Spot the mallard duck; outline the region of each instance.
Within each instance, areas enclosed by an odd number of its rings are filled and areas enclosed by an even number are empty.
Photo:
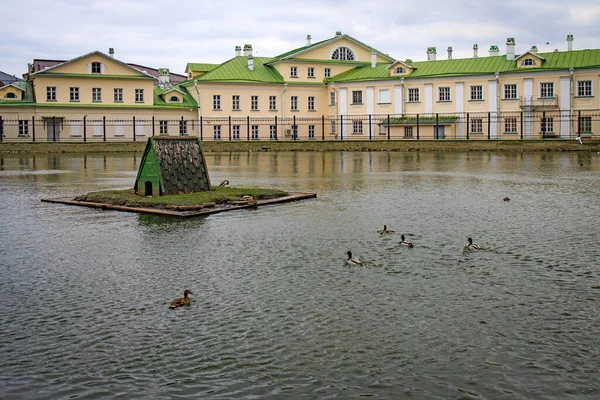
[[[410,248],[414,247],[412,242],[408,240],[405,240],[405,237],[402,233],[401,238],[401,242],[399,244],[402,246],[406,246]]]
[[[359,259],[355,258],[353,258],[351,250],[347,252],[348,258],[347,263],[350,265],[363,265]]]
[[[183,306],[188,306],[191,304],[191,300],[189,297],[190,294],[194,294],[188,289],[187,288],[184,292],[184,297],[175,299],[171,302],[170,309],[172,309]]]
[[[471,237],[469,237],[468,240],[468,246],[467,246],[469,250],[479,250],[483,248],[479,245],[475,243],[473,243],[473,241]]]
[[[229,181],[227,180],[223,180],[219,185],[219,187],[224,187],[229,185]]]
[[[387,229],[387,225],[384,225],[383,229],[377,231],[381,236],[389,234],[396,232],[393,230],[389,230]]]
[[[506,202],[509,202],[511,199],[509,197],[505,197],[503,200]]]
[[[258,202],[257,201],[253,196],[249,195],[246,195],[242,197],[242,200],[246,201],[249,205],[253,206],[257,206]]]

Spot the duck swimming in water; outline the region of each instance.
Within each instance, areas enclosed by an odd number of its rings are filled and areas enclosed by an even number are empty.
[[[347,263],[350,265],[363,265],[361,261],[359,259],[355,258],[353,258],[351,250],[347,252],[348,258]]]
[[[469,250],[479,250],[483,248],[479,245],[475,243],[473,243],[473,241],[471,237],[469,237],[468,240],[468,246],[467,246]]]
[[[396,232],[393,230],[389,230],[387,229],[387,225],[384,225],[383,229],[377,231],[381,236],[389,234]]]
[[[189,297],[190,294],[194,294],[188,289],[187,288],[184,292],[184,297],[182,298],[178,298],[172,301],[170,308],[171,309],[177,308],[183,306],[188,306],[191,304],[191,300]]]
[[[412,242],[408,240],[405,240],[405,237],[403,233],[401,236],[401,242],[399,244],[402,246],[406,246],[410,248],[413,248],[414,246]]]

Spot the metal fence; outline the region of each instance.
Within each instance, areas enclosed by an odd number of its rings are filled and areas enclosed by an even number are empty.
[[[486,140],[573,139],[580,133],[583,137],[600,137],[600,111],[583,110],[574,112],[549,111],[493,112],[450,114],[437,113],[433,114],[371,115],[296,117],[237,117],[202,117],[195,119],[135,118],[115,118],[101,117],[74,119],[59,117],[48,117],[24,119],[0,117],[0,141],[11,142],[128,142],[143,140],[151,136],[198,136],[204,141],[237,141],[276,140],[280,141],[305,140],[319,141],[332,140],[433,140],[437,139]]]

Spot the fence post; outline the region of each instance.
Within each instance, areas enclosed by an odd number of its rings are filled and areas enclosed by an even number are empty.
[[[152,136],[155,136],[155,118],[156,117],[152,116]]]
[[[577,132],[579,136],[581,132],[581,110],[578,110],[578,115]]]
[[[35,142],[36,138],[35,137],[36,130],[35,129],[35,118],[36,117],[32,116],[32,142],[36,143]]]
[[[278,117],[276,114],[275,116],[274,122],[275,126],[275,135],[274,140],[278,140]]]
[[[136,123],[135,116],[133,116],[132,123],[133,139],[134,143],[136,140],[136,126],[135,121]]]
[[[524,125],[524,120],[523,122],[524,115],[522,110],[520,113],[520,135],[521,141],[524,137],[524,133],[523,131]]]
[[[436,113],[435,127],[434,132],[434,139],[439,139],[439,113]]]
[[[2,116],[0,114],[0,143],[3,142],[4,130],[4,124]]]
[[[417,136],[417,140],[421,139],[420,138],[420,129],[419,118],[419,114],[417,114],[416,117]]]
[[[247,141],[250,141],[250,118],[248,114],[247,119]]]
[[[343,141],[343,115],[340,115],[340,140]]]
[[[228,118],[228,129],[229,141],[233,140],[232,139],[232,131],[231,118],[231,114]]]
[[[372,128],[371,130],[372,124],[372,116],[373,115],[369,114],[369,139],[371,142],[372,138]]]
[[[488,112],[488,122],[487,137],[489,141],[491,137],[491,114],[492,113]]]
[[[547,127],[545,115],[545,111],[543,111],[542,116],[542,131],[543,139],[547,138],[546,137],[546,131]]]
[[[469,128],[470,126],[469,121],[470,115],[468,112],[466,115],[466,137],[468,141],[470,137],[469,134]]]
[[[203,139],[203,118],[204,117],[200,116],[199,121],[199,125],[200,141],[204,140]]]
[[[87,140],[87,128],[86,117],[84,114],[83,121],[83,136],[84,144]]]
[[[106,142],[106,116],[103,116],[103,141]]]
[[[294,115],[293,118],[292,136],[292,138],[293,140],[297,140],[297,128],[296,115]]]
[[[325,118],[323,114],[322,116],[322,141],[326,140],[325,139]]]
[[[57,141],[56,140],[56,120],[55,116],[52,117],[53,127],[53,142]]]
[[[387,117],[387,140],[389,141],[391,140],[391,136],[390,119],[390,114],[388,114]]]

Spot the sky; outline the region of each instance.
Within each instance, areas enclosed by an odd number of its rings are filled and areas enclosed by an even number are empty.
[[[515,37],[517,53],[523,53],[536,44],[540,52],[567,50],[566,34],[574,34],[573,49],[600,48],[600,0],[506,0],[499,2],[484,0],[427,0],[411,1],[385,0],[277,1],[255,0],[178,0],[30,0],[26,1],[2,0],[0,10],[3,17],[0,26],[0,71],[21,77],[33,59],[49,59],[68,60],[98,50],[107,54],[110,47],[115,48],[115,57],[121,61],[156,68],[169,68],[172,72],[183,74],[188,62],[220,63],[234,57],[236,45],[252,44],[255,57],[271,57],[305,45],[307,33],[312,36],[313,43],[333,37],[340,31],[396,59],[427,60],[427,47],[437,47],[437,59],[446,59],[448,45],[453,47],[453,58],[473,57],[473,44],[478,43],[480,57],[487,56],[490,45],[498,45],[501,54],[506,54],[506,38]]]

